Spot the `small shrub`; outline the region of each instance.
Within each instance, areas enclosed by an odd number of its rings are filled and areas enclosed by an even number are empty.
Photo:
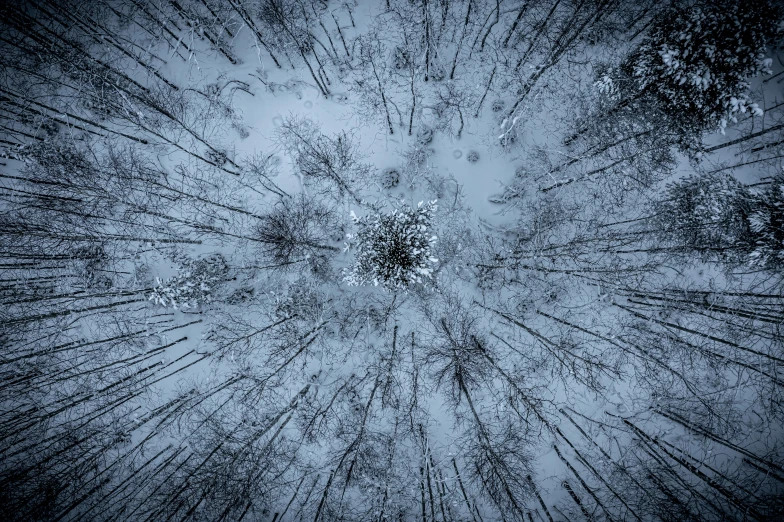
[[[435,82],[439,82],[444,80],[446,76],[446,72],[444,68],[438,65],[431,65],[429,72],[429,79]]]
[[[207,159],[213,163],[218,166],[224,166],[228,161],[228,156],[224,151],[214,150],[211,149],[206,151],[205,155]]]
[[[432,142],[433,136],[433,131],[430,127],[424,126],[417,130],[416,136],[418,144],[422,146],[426,145]]]
[[[381,186],[385,189],[390,189],[395,187],[399,184],[400,178],[400,174],[398,170],[394,168],[387,168],[382,171],[380,177],[380,182]]]
[[[409,52],[404,48],[399,46],[394,49],[393,54],[393,65],[395,69],[399,70],[403,70],[409,68],[411,64],[411,58]]]
[[[227,304],[234,305],[238,305],[246,303],[250,301],[254,298],[255,290],[251,287],[242,287],[235,290],[225,301]]]
[[[409,167],[418,167],[424,165],[429,157],[433,155],[435,152],[433,148],[417,144],[405,152],[404,156]]]

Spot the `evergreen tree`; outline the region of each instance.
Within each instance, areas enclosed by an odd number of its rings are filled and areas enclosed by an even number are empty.
[[[345,273],[344,280],[350,285],[361,286],[370,283],[376,286],[381,285],[390,289],[405,288],[412,283],[422,282],[422,277],[431,278],[433,268],[438,260],[432,256],[431,248],[437,236],[429,236],[428,232],[437,207],[435,200],[427,203],[419,202],[416,208],[402,208],[393,210],[390,214],[372,214],[359,218],[352,212],[352,217],[358,230],[354,236],[350,236],[356,252],[354,266]]]
[[[748,217],[751,211],[752,198],[747,188],[729,174],[722,175],[693,175],[668,185],[664,198],[655,204],[655,215],[652,221],[655,226],[657,239],[669,243],[681,245],[693,252],[698,252],[709,258],[719,257],[726,261],[740,262],[748,249],[751,233]]]
[[[718,259],[731,265],[748,264],[765,269],[774,269],[784,263],[784,176],[778,174],[759,194],[742,184],[729,174],[693,175],[668,185],[665,197],[654,205],[655,214],[651,221],[655,226],[655,237],[662,241],[675,244],[691,252],[697,252],[707,259]]]
[[[762,111],[749,97],[749,79],[760,74],[770,73],[771,60],[765,56],[769,47],[776,44],[782,33],[781,11],[777,9],[767,0],[744,1],[721,0],[714,2],[700,2],[696,5],[677,5],[674,9],[663,11],[655,21],[647,37],[629,57],[623,66],[624,72],[636,80],[637,96],[649,96],[654,98],[665,115],[679,127],[700,132],[716,127],[723,131],[728,122],[736,122],[738,113],[750,112],[761,115]]]

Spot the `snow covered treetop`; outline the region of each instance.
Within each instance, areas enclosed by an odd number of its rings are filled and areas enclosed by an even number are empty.
[[[672,10],[665,10],[653,26],[647,37],[632,55],[626,65],[631,75],[637,79],[639,88],[657,96],[673,117],[706,129],[717,126],[722,132],[729,121],[736,122],[736,113],[750,111],[761,115],[761,111],[748,97],[749,79],[759,74],[770,73],[771,60],[765,56],[769,47],[778,43],[782,33],[781,14],[769,0],[715,0]]]
[[[349,235],[350,244],[347,248],[353,247],[355,254],[354,266],[344,272],[344,281],[353,286],[372,284],[390,289],[404,289],[412,283],[421,283],[423,277],[430,278],[434,267],[439,261],[432,256],[431,247],[437,238],[430,235],[429,230],[434,214],[437,209],[436,201],[420,202],[416,208],[400,207],[387,214],[372,214],[359,218],[352,212],[352,218],[357,230],[355,235]]]

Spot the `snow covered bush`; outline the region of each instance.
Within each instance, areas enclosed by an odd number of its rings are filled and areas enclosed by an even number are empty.
[[[329,296],[324,295],[319,289],[312,284],[312,280],[304,277],[293,281],[277,292],[271,292],[274,302],[273,307],[275,318],[291,318],[296,317],[307,322],[317,323],[329,301]]]
[[[432,142],[433,138],[433,131],[430,127],[424,126],[417,130],[416,136],[418,144],[422,146],[428,145]]]
[[[344,281],[353,286],[361,286],[371,283],[376,286],[380,285],[389,289],[404,289],[412,283],[421,283],[423,277],[431,278],[433,268],[439,260],[432,256],[431,248],[437,237],[430,235],[429,231],[437,206],[435,200],[425,203],[420,201],[416,208],[402,207],[394,210],[389,214],[372,214],[359,218],[352,212],[352,218],[357,229],[356,235],[348,236],[351,242],[347,249],[352,247],[355,251],[355,261],[353,266],[344,272]]]
[[[228,268],[226,261],[220,254],[213,254],[205,258],[194,260],[187,260],[179,267],[177,275],[164,281],[156,277],[157,286],[149,297],[149,300],[161,306],[184,310],[196,308],[212,301],[214,288],[226,279]]]
[[[629,75],[636,79],[638,93],[652,94],[671,119],[685,127],[696,126],[699,131],[717,127],[723,132],[728,122],[736,122],[737,113],[750,111],[755,114],[763,112],[748,98],[749,78],[764,73],[770,73],[771,60],[766,57],[767,47],[776,43],[781,34],[781,13],[767,0],[717,0],[664,11],[654,23],[647,37],[627,61],[624,68]]]
[[[395,187],[399,184],[400,178],[400,172],[395,168],[387,168],[382,171],[380,175],[380,185],[385,189],[391,189]]]

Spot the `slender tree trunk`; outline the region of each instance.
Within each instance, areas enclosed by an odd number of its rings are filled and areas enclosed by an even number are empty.
[[[502,47],[507,48],[509,42],[517,28],[518,25],[527,11],[527,10],[530,5],[530,0],[525,0],[524,4],[520,9],[516,18],[511,26],[509,31],[506,37],[503,42]]]

